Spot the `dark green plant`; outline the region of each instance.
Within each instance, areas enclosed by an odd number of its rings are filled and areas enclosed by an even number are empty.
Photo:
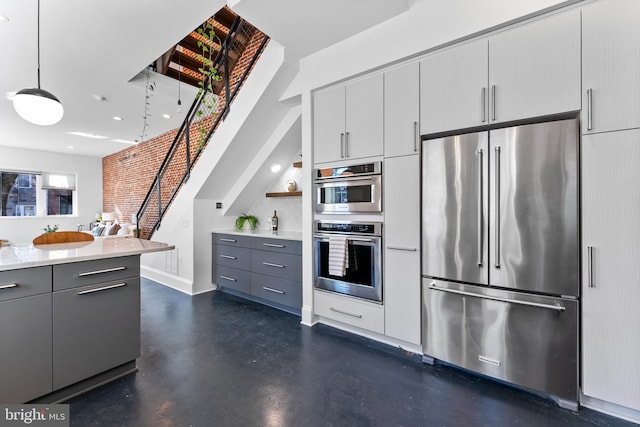
[[[47,226],[42,230],[46,233],[56,232],[59,228],[59,227],[56,223],[52,228],[48,223]]]
[[[256,229],[257,223],[258,225],[258,220],[255,216],[246,214],[242,214],[236,219],[235,224],[235,229],[238,230],[242,230],[244,226],[245,222],[248,222],[251,228],[252,229]]]

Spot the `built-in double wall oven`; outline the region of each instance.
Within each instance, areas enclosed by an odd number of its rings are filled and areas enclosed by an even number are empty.
[[[314,256],[314,285],[316,289],[338,293],[379,303],[383,301],[382,279],[382,163],[378,162],[318,169],[314,171],[314,190],[316,219],[313,224]]]
[[[314,225],[314,284],[316,288],[382,303],[382,222],[368,222],[333,220],[315,220]]]

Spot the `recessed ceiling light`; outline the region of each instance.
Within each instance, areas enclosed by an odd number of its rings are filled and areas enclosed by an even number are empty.
[[[9,20],[9,19],[5,14],[4,16],[1,12],[0,14],[0,22],[8,22]]]
[[[118,116],[113,116],[113,119],[117,121],[122,121],[123,119],[122,117]]]
[[[166,119],[168,119],[172,117],[170,114],[166,114],[165,112],[162,117]]]
[[[280,171],[281,169],[281,165],[278,163],[274,163],[270,166],[270,170],[272,173],[276,173]]]
[[[93,97],[96,101],[105,101],[106,99],[107,98],[103,96],[98,94],[94,94]]]
[[[105,139],[109,137],[99,135],[82,132],[79,132],[75,131],[73,132],[68,132],[68,134],[72,134],[73,135],[86,137],[96,139]]]
[[[138,143],[135,141],[126,140],[122,139],[111,139],[111,141],[115,142],[128,144],[133,145]]]
[[[74,146],[70,145],[66,147],[69,149],[72,150],[74,149]]]

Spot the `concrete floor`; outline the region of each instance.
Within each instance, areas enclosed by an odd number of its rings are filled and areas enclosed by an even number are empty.
[[[133,426],[137,427],[210,426],[542,426],[632,426],[636,425],[587,409],[573,412],[558,408],[553,402],[511,387],[446,366],[424,366],[417,355],[407,354],[398,349],[322,325],[310,328],[299,325],[299,317],[219,292],[206,293],[192,297],[144,279],[142,283],[142,354],[138,362],[138,372],[70,400],[71,424],[78,426]]]

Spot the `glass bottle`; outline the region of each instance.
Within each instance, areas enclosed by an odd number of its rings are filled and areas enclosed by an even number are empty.
[[[274,209],[274,214],[272,218],[271,219],[272,231],[274,231],[274,232],[278,230],[278,217],[276,212]]]

